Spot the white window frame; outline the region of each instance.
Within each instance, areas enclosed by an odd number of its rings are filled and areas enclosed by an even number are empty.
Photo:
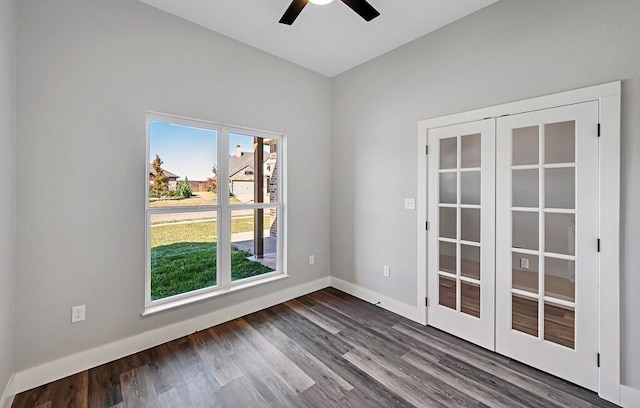
[[[224,125],[209,121],[155,112],[147,112],[146,120],[145,213],[145,298],[143,316],[160,312],[265,283],[287,278],[285,249],[286,243],[286,138],[284,134],[235,126]],[[218,199],[216,204],[206,206],[149,208],[149,163],[151,163],[150,144],[150,122],[159,122],[188,127],[217,131],[217,143]],[[205,288],[157,300],[151,301],[151,215],[176,212],[201,212],[204,211],[217,211],[217,277],[215,286]],[[278,144],[278,199],[276,203],[229,204],[229,183],[223,182],[229,178],[229,137],[231,133],[270,139],[276,139]],[[231,281],[231,211],[253,209],[267,209],[275,208],[277,212],[277,254],[275,271],[236,281]]]
[[[620,403],[621,378],[620,329],[620,184],[621,144],[620,140],[621,104],[621,81],[608,83],[476,110],[422,121],[418,122],[418,189],[417,268],[418,285],[417,296],[419,321],[428,325],[428,308],[424,307],[427,290],[427,232],[424,227],[427,222],[427,166],[428,156],[424,154],[429,129],[509,115],[592,101],[599,101],[599,121],[601,128],[599,159],[601,164],[607,163],[599,166],[599,228],[602,245],[599,255],[599,290],[598,297],[599,325],[598,336],[600,360],[598,396],[616,404]]]

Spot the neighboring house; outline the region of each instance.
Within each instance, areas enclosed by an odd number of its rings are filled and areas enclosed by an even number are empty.
[[[239,146],[236,146],[235,154],[229,158],[229,176],[230,174],[229,184],[230,192],[235,195],[253,195],[254,191],[254,152],[243,152]],[[263,160],[263,173],[267,181],[271,173],[269,162],[270,158],[269,154],[265,152]],[[268,180],[264,186],[269,185]]]
[[[168,185],[169,191],[175,191],[177,187],[177,181],[179,177],[179,176],[174,174],[170,172],[163,168],[164,172],[164,173],[167,178]],[[149,167],[149,182],[151,186],[153,183],[153,178],[154,178],[156,174],[155,169],[154,169],[152,164],[150,164]]]

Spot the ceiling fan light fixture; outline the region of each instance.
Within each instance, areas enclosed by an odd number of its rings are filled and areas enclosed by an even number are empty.
[[[332,2],[334,0],[309,0],[312,4],[319,5],[326,5]]]

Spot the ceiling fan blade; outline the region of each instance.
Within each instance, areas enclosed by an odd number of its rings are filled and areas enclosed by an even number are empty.
[[[342,0],[345,4],[367,21],[370,21],[379,16],[380,14],[374,7],[365,0]]]
[[[303,9],[307,4],[309,0],[293,0],[288,8],[282,17],[279,22],[283,24],[290,25],[294,22]]]

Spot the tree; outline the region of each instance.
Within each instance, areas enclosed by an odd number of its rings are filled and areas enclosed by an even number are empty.
[[[217,192],[217,169],[213,165],[212,170],[214,177],[208,178],[207,179],[207,191],[214,193]]]
[[[188,179],[189,178],[185,176],[185,180],[183,181],[179,181],[177,185],[177,192],[180,197],[184,198],[188,198],[192,196],[192,189],[189,183]]]
[[[169,190],[168,185],[168,179],[165,174],[161,166],[162,166],[163,162],[157,153],[152,165],[154,171],[154,175],[152,179],[152,185],[151,190],[155,193],[157,197],[161,197],[163,194]]]

